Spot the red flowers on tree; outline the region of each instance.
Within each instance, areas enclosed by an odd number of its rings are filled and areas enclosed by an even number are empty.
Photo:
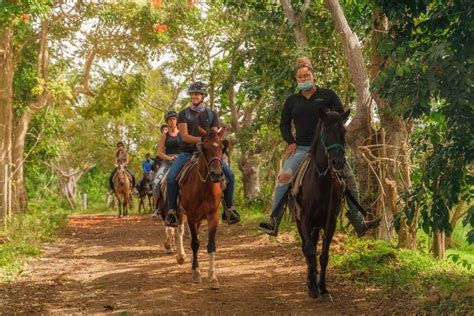
[[[160,8],[162,3],[162,0],[153,0],[153,7],[156,8]]]
[[[28,21],[30,18],[31,17],[27,14],[24,14],[20,16],[20,19],[24,21]]]
[[[168,27],[167,25],[156,25],[152,28],[154,28],[154,30],[160,32],[165,31],[169,28]]]

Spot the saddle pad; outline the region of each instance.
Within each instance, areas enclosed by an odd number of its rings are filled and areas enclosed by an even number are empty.
[[[306,156],[301,163],[298,168],[292,181],[291,188],[291,193],[296,196],[297,196],[302,185],[303,179],[311,160],[309,155],[306,155]]]
[[[198,162],[198,156],[193,156],[193,158],[185,164],[178,175],[176,179],[179,186],[180,188],[181,186],[191,170]]]
[[[293,217],[300,219],[301,207],[297,200],[298,194],[302,185],[304,177],[306,173],[310,163],[310,156],[306,154],[306,156],[301,163],[298,168],[293,178],[288,196],[288,204],[291,211]]]

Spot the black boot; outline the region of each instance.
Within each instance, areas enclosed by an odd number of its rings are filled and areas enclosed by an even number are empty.
[[[236,210],[234,205],[232,207],[228,209],[225,207],[224,206],[224,211],[222,214],[222,221],[227,223],[230,225],[240,222],[240,216]]]
[[[269,218],[269,219],[260,223],[258,229],[272,236],[277,236],[278,234],[278,223],[276,218],[272,217]]]
[[[349,220],[351,224],[355,229],[358,237],[361,237],[371,230],[377,228],[380,224],[381,219],[379,218],[373,220],[365,221],[363,216],[357,205],[353,203],[350,199],[347,199],[348,207],[349,209],[346,215]],[[350,190],[350,193],[356,200],[358,203],[358,192]]]

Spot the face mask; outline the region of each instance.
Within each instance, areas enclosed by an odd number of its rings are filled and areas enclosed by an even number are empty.
[[[298,83],[298,88],[304,91],[311,89],[313,87],[313,83],[312,80],[308,80],[308,81],[302,83]]]

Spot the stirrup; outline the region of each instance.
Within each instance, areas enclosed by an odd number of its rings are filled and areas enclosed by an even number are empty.
[[[270,217],[269,221],[265,222],[261,222],[258,227],[259,230],[271,236],[278,236],[278,227],[277,223],[276,218]],[[269,222],[272,221],[272,223]],[[272,226],[273,224],[273,228]]]

